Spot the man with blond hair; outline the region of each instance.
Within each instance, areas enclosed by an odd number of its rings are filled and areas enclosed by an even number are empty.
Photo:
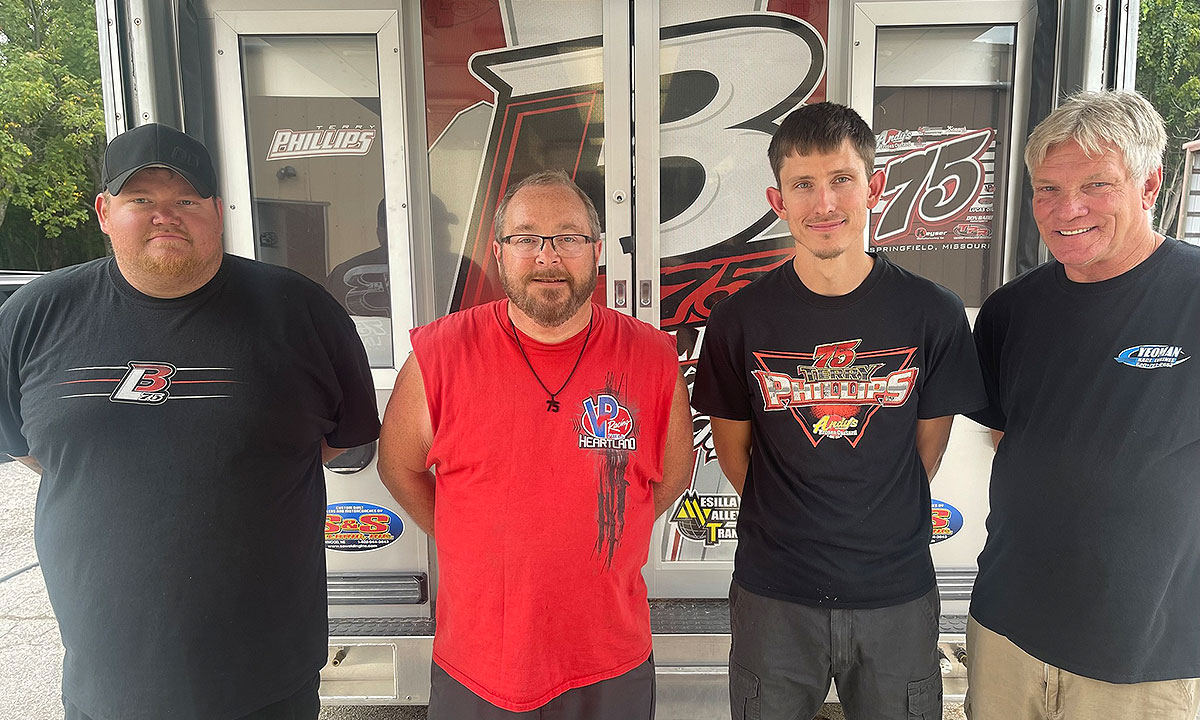
[[[1041,237],[1055,259],[1000,287],[983,305],[974,330],[990,406],[969,416],[993,429],[997,447],[991,478],[987,541],[980,557],[968,628],[968,717],[977,720],[1135,718],[1193,720],[1200,690],[1200,522],[1200,363],[1187,362],[1200,346],[1200,249],[1156,233],[1149,214],[1162,185],[1163,121],[1152,105],[1135,92],[1083,92],[1067,100],[1033,131],[1024,154],[1033,187],[1033,212]]]

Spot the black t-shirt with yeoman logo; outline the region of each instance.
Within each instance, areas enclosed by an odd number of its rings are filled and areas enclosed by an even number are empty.
[[[716,305],[710,317],[695,379],[693,405],[698,411],[720,418],[751,422],[752,448],[739,517],[734,581],[755,594],[811,605],[838,608],[869,608],[896,605],[925,595],[935,583],[929,547],[931,532],[930,488],[915,445],[917,421],[979,409],[986,402],[963,304],[951,291],[898,267],[879,254],[868,277],[853,292],[832,298],[807,289],[788,262]]]
[[[1004,433],[992,467],[988,532],[972,596],[971,613],[980,624],[1006,637],[1032,656],[1073,673],[1113,683],[1129,683],[1200,677],[1200,358],[1200,248],[1168,238],[1148,259],[1117,277],[1091,284],[1069,281],[1061,264],[1052,261],[1028,272],[994,292],[983,305],[974,331],[990,405],[970,417]]]
[[[325,495],[319,443],[349,448],[375,439],[379,426],[370,373],[361,341],[345,311],[318,285],[289,270],[226,255],[215,278],[195,292],[178,299],[151,299],[129,286],[110,257],[54,272],[24,287],[0,308],[0,452],[34,456],[44,467],[36,508],[35,542],[65,648],[64,697],[96,720],[219,720],[241,716],[297,692],[325,663],[327,628],[323,526]]]

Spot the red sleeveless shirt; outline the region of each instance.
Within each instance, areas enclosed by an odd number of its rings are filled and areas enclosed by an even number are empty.
[[[411,332],[413,349],[423,375],[434,440],[427,461],[436,471],[435,531],[438,560],[434,660],[450,675],[490,703],[516,713],[538,708],[565,691],[623,674],[646,661],[651,649],[647,591],[640,571],[647,559],[654,514],[652,483],[661,481],[666,430],[677,373],[677,354],[670,336],[642,322],[594,304],[591,328],[558,345],[545,345],[521,333],[520,343],[542,382],[553,391],[566,380],[578,357],[578,367],[558,396],[560,412],[547,411],[548,396],[521,355],[507,312],[507,299],[453,314]]]

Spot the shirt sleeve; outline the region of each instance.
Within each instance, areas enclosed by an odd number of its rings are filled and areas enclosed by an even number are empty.
[[[735,317],[719,305],[710,316],[697,365],[696,377],[693,390],[693,407],[701,413],[725,419],[743,421],[751,419],[751,408],[744,356],[740,337],[733,337],[738,327]]]
[[[978,410],[986,404],[978,360],[971,335],[971,330],[961,301],[955,295],[952,300],[953,311],[945,314],[948,331],[937,336],[937,340],[930,345],[926,353],[926,377],[921,387],[918,405],[918,419],[929,419]]]
[[[10,304],[8,313],[0,306],[0,452],[16,457],[23,457],[29,455],[29,446],[21,431],[23,421],[20,408],[21,396],[20,368],[15,349],[17,343],[16,320],[16,313]]]
[[[343,308],[330,297],[329,302],[332,308],[331,328],[336,335],[333,365],[337,383],[341,391],[341,401],[334,418],[336,425],[333,431],[326,435],[326,443],[332,448],[351,448],[371,442],[379,437],[380,424],[370,366],[365,349],[352,320]]]
[[[993,299],[989,298],[982,307],[974,329],[974,343],[977,351],[987,403],[983,408],[965,414],[972,420],[995,430],[1004,431],[1007,418],[1002,404],[999,383],[999,375],[1000,355],[1002,347]]]

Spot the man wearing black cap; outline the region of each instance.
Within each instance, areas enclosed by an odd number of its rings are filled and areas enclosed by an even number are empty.
[[[344,311],[322,288],[290,270],[222,254],[222,207],[209,154],[201,143],[173,129],[151,124],[113,139],[103,161],[104,191],[95,199],[99,223],[112,242],[113,256],[53,272],[25,286],[0,308],[0,449],[42,473],[35,525],[36,546],[65,647],[63,699],[67,720],[317,718],[319,669],[325,664],[327,625],[322,524],[324,505],[322,459],[375,439],[379,429],[369,368],[354,326]]]

